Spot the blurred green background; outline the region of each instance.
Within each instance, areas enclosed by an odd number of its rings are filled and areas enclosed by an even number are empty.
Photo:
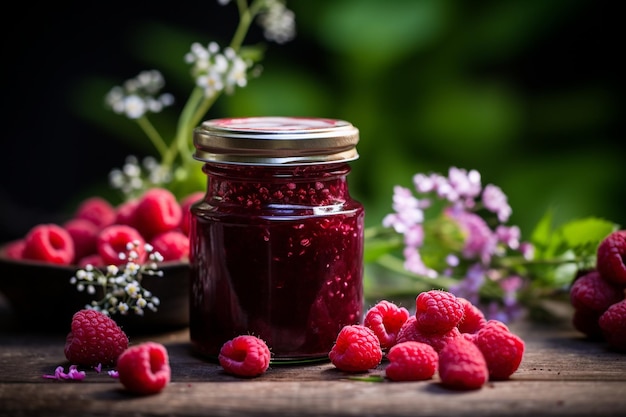
[[[626,145],[621,132],[621,95],[618,66],[623,47],[619,42],[616,4],[589,0],[546,0],[478,1],[444,0],[299,0],[286,2],[296,15],[297,37],[285,45],[268,43],[261,76],[232,96],[222,96],[206,118],[261,115],[300,115],[347,119],[360,129],[359,158],[350,176],[352,194],[366,205],[368,224],[377,224],[390,209],[393,185],[411,186],[414,173],[435,171],[446,174],[450,166],[480,171],[484,184],[495,183],[507,194],[514,211],[510,222],[519,225],[526,237],[547,208],[554,209],[557,222],[594,215],[626,226]],[[2,240],[20,237],[35,223],[61,221],[83,197],[98,193],[116,201],[106,182],[109,170],[121,166],[126,155],[146,156],[154,152],[136,125],[104,109],[103,97],[110,88],[146,69],[158,69],[166,76],[166,89],[178,99],[177,105],[152,120],[170,134],[181,106],[193,86],[183,57],[192,42],[227,44],[236,25],[235,5],[223,7],[212,1],[143,6],[114,2],[101,5],[40,5],[36,13],[5,16],[4,50],[12,65],[5,65],[4,123],[8,130],[2,139]],[[246,43],[264,42],[259,28],[254,26]]]

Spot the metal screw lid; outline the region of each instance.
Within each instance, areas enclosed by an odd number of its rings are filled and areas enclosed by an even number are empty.
[[[271,165],[298,164],[314,164],[352,161],[358,158],[356,146],[359,140],[359,130],[349,122],[342,120],[322,118],[287,117],[249,117],[247,118],[230,118],[207,120],[194,130],[193,141],[196,149],[193,157],[199,161],[238,164]]]

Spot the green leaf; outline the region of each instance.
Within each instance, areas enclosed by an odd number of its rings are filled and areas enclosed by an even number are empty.
[[[552,210],[548,210],[540,220],[533,231],[531,235],[531,241],[535,247],[540,248],[546,248],[549,244],[551,236],[552,230],[553,214]]]
[[[577,255],[581,256],[592,255],[596,251],[599,244],[603,239],[618,228],[617,224],[598,218],[591,217],[582,219],[571,221],[558,228],[565,244],[574,251]]]
[[[402,247],[402,241],[399,239],[366,239],[364,250],[364,263],[374,262],[382,256],[398,249]]]
[[[384,376],[380,375],[369,375],[367,376],[349,376],[348,379],[357,381],[368,382],[384,382],[385,378]]]

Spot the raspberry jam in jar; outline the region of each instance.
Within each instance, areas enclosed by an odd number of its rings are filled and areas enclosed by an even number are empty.
[[[190,254],[191,274],[190,305],[190,339],[195,352],[216,360],[223,343],[239,335],[251,334],[262,338],[272,350],[272,363],[325,360],[341,328],[360,321],[363,307],[363,244],[364,210],[362,205],[350,197],[347,180],[350,169],[348,162],[357,159],[358,129],[346,121],[330,119],[279,117],[248,118],[208,120],[194,131],[195,159],[204,162],[203,170],[207,177],[207,192],[203,199],[191,207]]]

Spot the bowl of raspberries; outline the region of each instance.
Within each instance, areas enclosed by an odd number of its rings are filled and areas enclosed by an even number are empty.
[[[115,206],[99,196],[87,198],[80,203],[70,218],[61,224],[51,223],[35,225],[20,239],[3,244],[0,248],[0,291],[5,297],[20,329],[49,330],[63,329],[74,313],[102,296],[103,286],[96,291],[94,286],[77,284],[76,277],[93,270],[108,271],[122,269],[128,266],[128,254],[132,252],[133,265],[151,264],[156,273],[144,274],[141,279],[141,286],[158,301],[158,307],[142,309],[140,315],[120,310],[120,315],[111,315],[129,331],[153,332],[188,326],[189,272],[189,207],[203,196],[203,192],[195,192],[181,199],[165,188],[151,188],[138,197]]]

